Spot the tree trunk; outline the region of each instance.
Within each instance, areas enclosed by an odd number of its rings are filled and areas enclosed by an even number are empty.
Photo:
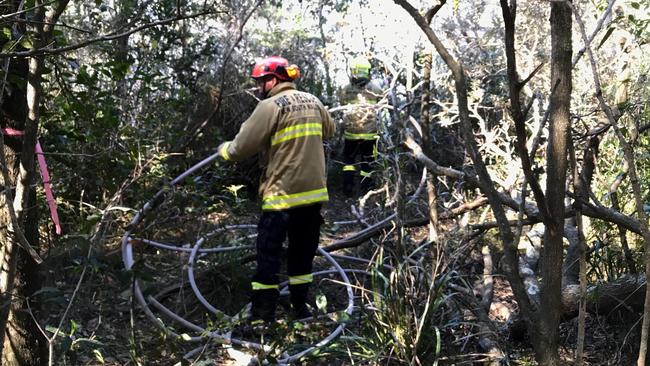
[[[570,105],[572,86],[572,67],[571,63],[572,55],[572,10],[566,3],[554,2],[551,6],[551,84],[549,137],[547,163],[547,179],[546,196],[548,211],[550,216],[545,231],[541,262],[542,268],[541,308],[547,310],[540,312],[540,347],[536,349],[536,357],[540,365],[556,366],[561,364],[558,353],[559,329],[561,298],[564,221],[564,205],[566,181],[568,132],[570,121]]]
[[[332,83],[330,67],[327,57],[327,38],[325,34],[323,26],[325,22],[325,19],[323,15],[325,4],[321,2],[319,6],[319,29],[322,45],[322,50],[324,51],[318,53],[323,64],[325,73],[325,81],[327,100],[328,104],[333,102],[334,87]]]
[[[18,60],[17,71],[28,78],[25,93],[12,93],[11,100],[2,102],[2,109],[7,119],[2,122],[2,127],[11,127],[23,131],[22,143],[15,139],[8,144],[5,152],[5,146],[0,146],[8,160],[19,159],[5,163],[3,167],[2,182],[6,190],[2,198],[5,208],[0,219],[4,220],[4,227],[12,230],[3,230],[0,234],[2,241],[0,280],[3,304],[8,299],[11,306],[3,307],[0,313],[0,352],[4,365],[41,365],[41,357],[46,351],[45,343],[29,313],[23,300],[39,288],[38,269],[28,251],[20,250],[19,242],[25,247],[38,244],[38,217],[36,212],[34,183],[35,149],[38,130],[42,75],[44,55],[30,57],[28,64]],[[60,0],[46,13],[44,5],[41,1],[37,0],[31,20],[34,22],[29,26],[33,36],[33,49],[43,48],[51,38],[53,28],[69,0]],[[16,189],[11,203],[12,189]],[[25,238],[18,239],[24,232]]]
[[[28,311],[24,299],[40,288],[39,267],[29,254],[18,246],[14,234],[9,232],[7,223],[11,223],[12,219],[7,208],[14,203],[7,200],[12,195],[0,195],[0,207],[4,208],[0,217],[0,222],[5,222],[4,229],[0,233],[0,240],[3,244],[2,249],[3,266],[0,275],[2,279],[3,300],[11,300],[0,314],[2,321],[2,350],[0,354],[3,365],[38,365],[42,363],[47,350],[45,341]],[[18,159],[21,155],[22,146],[20,137],[6,138],[6,143],[2,148],[4,149],[6,174],[0,175],[2,186],[12,190],[19,174],[19,166]],[[27,241],[37,247],[38,241],[38,221],[35,191],[32,187],[29,191],[29,204],[25,205],[28,209],[24,211],[26,217],[24,228]],[[3,110],[10,119],[3,122],[3,127],[21,128],[19,121],[23,121],[26,114],[25,107],[25,94],[22,94],[22,101],[10,99],[3,104]]]
[[[12,303],[5,333],[5,343],[2,361],[2,365],[42,365],[47,358],[47,341],[41,333],[29,312],[25,298],[30,296],[41,287],[41,279],[39,273],[39,266],[23,249],[19,253],[16,274],[14,282],[15,286],[14,292],[17,296]],[[38,212],[36,202],[36,191],[31,188],[28,209],[26,213],[25,235],[31,244],[38,245]],[[30,307],[32,311],[36,310],[32,304]]]
[[[427,51],[424,57],[423,72],[422,71],[423,79],[421,105],[421,115],[422,145],[425,155],[433,160],[433,153],[432,144],[430,140],[431,127],[430,102],[432,89],[431,76],[432,59],[433,57],[432,51]],[[427,194],[429,209],[429,240],[438,243],[438,225],[437,194],[436,187],[437,175],[433,172],[428,172],[426,184],[427,184]]]
[[[0,335],[0,352],[3,365],[39,365],[43,354],[47,349],[34,322],[28,312],[23,300],[41,286],[38,277],[38,267],[29,254],[19,246],[15,233],[7,230],[14,225],[8,209],[15,204],[11,200],[15,188],[20,174],[20,164],[19,160],[22,156],[23,146],[21,137],[7,137],[3,150],[5,166],[0,168],[5,169],[7,174],[0,175],[2,186],[7,190],[0,198],[0,205],[3,209],[0,218],[4,228],[0,233],[0,239],[2,243],[2,269],[0,275],[3,298],[3,304],[7,304],[0,313],[0,324],[2,331]],[[22,131],[27,114],[26,93],[14,93],[11,97],[4,101],[2,108],[7,118],[1,125]],[[17,218],[19,223],[25,218],[25,225],[19,225],[14,230],[24,230],[28,243],[38,246],[38,223],[35,204],[36,194],[33,187],[22,191],[28,194],[31,202],[22,206],[31,208],[26,210],[20,208],[17,213],[21,213]],[[27,63],[17,61],[9,71],[25,75]],[[32,176],[33,174],[33,158],[32,160]]]

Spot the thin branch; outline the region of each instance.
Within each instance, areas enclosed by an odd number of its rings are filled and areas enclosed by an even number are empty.
[[[436,50],[452,72],[455,78],[459,78],[464,77],[462,67],[453,57],[445,47],[430,27],[426,19],[421,15],[419,11],[415,8],[406,0],[394,0],[394,2],[406,10],[409,15],[410,15],[425,34],[429,40],[434,46]]]
[[[582,49],[578,51],[572,62],[572,64],[574,67],[585,52],[590,46],[592,41],[601,29],[603,25],[605,20],[610,16],[614,4],[617,0],[609,0],[608,6],[596,25],[596,26],[592,33],[590,37],[584,39],[585,43]]]
[[[244,28],[250,18],[261,4],[265,0],[258,0],[256,4],[252,8],[246,15],[239,27],[238,34],[238,38],[232,44],[227,52],[223,62],[220,78],[221,80],[218,96],[215,107],[207,118],[205,118],[199,126],[193,131],[189,131],[186,135],[190,136],[177,148],[173,150],[178,151],[183,149],[197,137],[204,129],[212,118],[218,114],[220,110],[223,98],[223,93],[222,93],[226,80],[225,73],[226,75],[226,67],[236,47],[244,36]]]
[[[641,233],[640,224],[636,219],[609,208],[602,206],[597,206],[587,202],[581,202],[581,209],[583,214],[590,217],[618,225],[636,233]],[[412,151],[414,157],[425,165],[428,169],[437,174],[459,180],[464,180],[470,187],[478,187],[478,179],[474,176],[455,169],[440,166],[424,155],[420,146],[411,138],[407,137],[405,143]],[[521,211],[520,206],[521,202],[513,199],[510,195],[499,192],[498,197],[502,204],[514,210]],[[524,212],[532,220],[536,223],[541,221],[537,208],[531,205],[526,205]],[[574,215],[574,210],[570,205],[565,208],[565,218]],[[580,199],[570,192],[566,194],[574,199]]]
[[[529,75],[529,76],[524,79],[523,81],[519,82],[519,83],[518,87],[521,88],[531,80],[541,69],[545,64],[545,62],[543,62],[535,68]]]
[[[52,1],[40,4],[28,9],[24,9],[19,11],[8,14],[7,14],[0,16],[0,22],[4,21],[11,18],[15,16],[21,15],[35,10],[42,7],[52,4],[57,2],[59,0],[54,0]]]
[[[79,42],[80,43],[58,48],[46,48],[36,49],[28,51],[8,53],[0,53],[0,58],[21,57],[26,57],[42,55],[49,55],[67,52],[85,47],[92,44],[102,42],[114,40],[151,28],[158,26],[165,25],[178,21],[187,19],[191,19],[216,13],[213,11],[206,11],[180,17],[176,17],[145,24],[130,30],[120,33],[114,33],[105,35]]]
[[[523,111],[523,116],[525,117],[527,116],[535,101],[539,96],[538,93],[534,93],[531,99]]]
[[[9,20],[14,23],[29,24],[34,24],[49,25],[53,27],[58,26],[71,29],[80,32],[89,34],[93,33],[91,31],[83,29],[73,26],[69,25],[66,23],[50,23],[43,21],[44,22],[39,22],[32,20],[17,18],[10,18]]]
[[[546,203],[546,198],[544,192],[534,174],[532,168],[531,158],[526,147],[526,131],[525,118],[522,111],[520,95],[521,88],[525,83],[519,81],[516,62],[515,39],[516,1],[512,1],[510,6],[507,0],[500,0],[505,28],[505,41],[507,68],[507,72],[509,83],[509,94],[511,106],[510,110],[510,114],[515,124],[516,136],[516,142],[515,146],[520,159],[523,172],[527,183],[529,184],[536,202],[544,219],[550,218]],[[528,77],[532,77],[536,71],[535,71]],[[544,64],[538,66],[537,71]]]

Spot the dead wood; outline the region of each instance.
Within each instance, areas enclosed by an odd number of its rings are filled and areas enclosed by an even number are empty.
[[[587,311],[593,314],[608,315],[617,311],[624,311],[639,312],[643,310],[644,298],[646,284],[644,275],[626,275],[612,281],[600,283],[589,287],[587,293]],[[562,295],[562,309],[563,318],[569,318],[577,315],[580,294],[578,285],[568,285],[563,288]]]

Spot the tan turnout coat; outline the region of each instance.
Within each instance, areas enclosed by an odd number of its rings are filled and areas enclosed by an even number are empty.
[[[353,84],[349,84],[342,89],[339,96],[341,105],[349,105],[351,108],[345,111],[343,115],[344,134],[344,138],[350,140],[372,140],[376,139],[377,127],[377,103],[382,98],[383,92],[381,88],[376,81],[372,80],[362,87]]]
[[[262,210],[282,210],[315,203],[327,201],[326,172],[323,140],[332,137],[335,132],[335,126],[330,115],[318,98],[308,93],[297,91],[294,84],[289,82],[282,82],[271,90],[267,99],[260,101],[250,117],[244,122],[235,138],[220,145],[219,154],[226,160],[240,161],[257,153],[262,153],[261,161],[265,168],[260,183],[260,195],[263,199]]]

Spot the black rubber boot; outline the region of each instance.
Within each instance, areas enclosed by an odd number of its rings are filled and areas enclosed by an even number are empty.
[[[307,304],[307,299],[309,284],[302,284],[298,285],[289,285],[290,293],[290,298],[292,309],[291,314],[293,318],[297,319],[301,319],[308,318],[313,316]]]
[[[278,289],[266,289],[262,290],[253,290],[251,297],[251,316],[250,318],[251,322],[262,321],[266,323],[273,323],[275,320],[275,314],[277,301],[279,294]]]
[[[344,174],[347,173],[355,173],[353,172],[344,172],[343,190],[343,194],[347,197],[352,197],[354,194],[354,178],[352,174]]]

